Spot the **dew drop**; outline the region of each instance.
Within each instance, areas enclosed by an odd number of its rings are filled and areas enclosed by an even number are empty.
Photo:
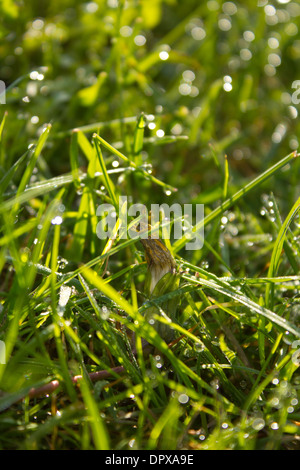
[[[272,422],[270,426],[272,428],[270,429],[277,430],[279,429],[279,425],[278,423],[274,421],[275,422]]]
[[[162,61],[166,61],[169,57],[169,53],[166,51],[162,51],[159,53],[159,57]]]
[[[137,35],[134,39],[135,44],[138,46],[143,46],[146,42],[146,37],[142,35]]]
[[[105,320],[109,317],[109,313],[110,313],[108,308],[104,305],[105,306],[102,306],[100,314],[102,319]]]
[[[178,396],[178,400],[181,404],[185,404],[188,403],[189,399],[189,396],[187,394],[183,393],[182,393]]]
[[[133,448],[136,441],[134,438],[130,440],[128,444],[130,448]]]
[[[60,216],[58,216],[54,217],[51,221],[51,224],[55,225],[59,225],[62,224],[63,220],[64,219]]]
[[[205,346],[203,342],[202,341],[198,341],[200,342],[195,343],[195,350],[198,352],[203,352],[205,348]]]
[[[166,134],[165,133],[162,129],[158,129],[156,132],[157,137],[161,138],[162,137]]]
[[[252,424],[253,430],[254,428],[257,432],[258,431],[264,428],[265,424],[265,423],[264,419],[260,418],[256,418],[256,420],[255,418]]]
[[[294,352],[291,359],[294,365],[299,367],[300,365],[300,347],[298,350]]]

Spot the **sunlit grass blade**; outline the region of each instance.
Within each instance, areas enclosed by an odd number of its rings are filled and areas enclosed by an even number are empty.
[[[22,165],[28,155],[28,152],[27,152],[21,156],[11,167],[1,179],[0,184],[0,195],[2,196],[4,192],[8,186],[11,182],[15,173],[17,172]]]
[[[102,419],[98,408],[97,403],[92,393],[89,388],[88,384],[84,377],[79,382],[82,395],[86,408],[88,417],[88,421],[90,425],[92,432],[94,442],[96,450],[109,450],[110,446],[108,433]]]
[[[3,142],[3,131],[5,124],[5,123],[8,113],[6,110],[3,115],[3,117],[0,124],[0,163],[3,167],[4,165],[4,160],[3,162],[4,157],[4,153]],[[1,195],[1,190],[0,193]]]
[[[145,118],[143,113],[142,113],[138,120],[134,135],[133,146],[133,152],[134,160],[137,164],[141,164],[142,162],[141,161],[140,154],[143,148],[144,131],[145,123]]]
[[[18,210],[20,204],[18,198],[24,191],[29,181],[35,166],[38,158],[47,140],[52,126],[49,123],[48,126],[44,128],[44,130],[40,136],[38,140],[36,145],[32,151],[26,168],[17,190],[17,196],[15,200],[15,205],[14,205],[12,214],[15,214]]]
[[[96,150],[101,168],[104,180],[104,183],[112,202],[117,211],[118,209],[118,203],[115,188],[113,183],[107,172],[106,166],[102,153],[99,141],[99,136],[96,134],[93,135],[93,140]]]
[[[0,146],[2,142],[2,136],[5,123],[8,113],[6,110],[3,115],[3,117],[0,124]]]
[[[72,133],[71,137],[70,150],[70,159],[71,167],[72,171],[73,181],[77,189],[78,188],[80,187],[79,170],[78,146],[78,133],[76,129]]]
[[[37,142],[30,156],[29,162],[18,188],[18,193],[16,194],[20,194],[25,188],[28,183],[39,156],[49,136],[52,126],[53,125],[49,124],[44,129]]]
[[[36,219],[31,219],[21,226],[15,229],[11,232],[10,233],[5,235],[1,238],[0,239],[0,246],[8,245],[10,241],[30,232],[34,227],[38,225],[39,221]]]
[[[68,368],[66,357],[64,351],[61,328],[59,320],[59,316],[57,306],[58,303],[56,289],[56,274],[58,259],[59,252],[60,230],[60,224],[55,224],[51,257],[51,293],[52,315],[51,315],[54,328],[54,336],[56,344],[56,347],[60,364],[62,377],[68,393],[71,399],[75,401],[77,397],[71,378]]]
[[[180,407],[179,402],[177,397],[170,400],[166,408],[157,421],[150,434],[149,439],[147,445],[147,450],[151,450],[159,448],[160,446],[158,442],[160,438],[160,440],[168,442],[168,447],[163,446],[163,450],[167,448],[170,450],[176,449],[176,434],[177,422],[184,411]],[[172,440],[171,438],[172,434],[175,434]],[[173,441],[170,447],[170,440]],[[166,434],[168,437],[166,438]]]
[[[92,178],[95,176],[95,173],[99,173],[101,172],[101,168],[95,147],[89,141],[85,135],[81,130],[77,129],[78,143],[79,146],[89,162],[87,171],[87,175]]]
[[[226,200],[228,191],[229,172],[229,168],[227,155],[225,155],[224,160],[224,167],[225,165],[224,172],[224,177],[223,194],[223,200]]]
[[[129,315],[134,318],[135,316],[135,311],[130,303],[122,296],[111,286],[104,281],[103,279],[98,276],[96,272],[86,267],[82,269],[82,274],[93,286],[97,288],[106,295],[118,305]]]
[[[97,81],[90,86],[82,89],[78,91],[78,97],[82,105],[88,107],[94,105],[98,97],[100,91],[107,78],[107,73],[103,71],[101,72],[100,72],[97,78]]]
[[[82,259],[84,248],[89,238],[90,238],[88,233],[90,213],[90,207],[93,203],[90,190],[88,186],[84,186],[82,193],[79,207],[73,232],[72,242],[68,251],[68,256],[74,261],[78,261]]]

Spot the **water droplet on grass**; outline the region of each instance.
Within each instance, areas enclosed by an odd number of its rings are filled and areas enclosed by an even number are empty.
[[[203,352],[205,348],[205,346],[203,342],[202,341],[198,341],[200,342],[195,343],[195,350],[198,352]]]
[[[159,57],[162,61],[166,61],[169,57],[169,53],[166,51],[162,51],[159,53]]]
[[[134,41],[137,46],[141,46],[145,45],[146,41],[146,37],[142,35],[137,35],[134,39]]]
[[[109,315],[109,313],[110,313],[108,308],[104,305],[105,306],[102,306],[100,313],[102,319],[104,320],[108,319]]]
[[[300,365],[300,348],[295,352],[294,352],[291,359],[294,365],[299,367]]]
[[[63,220],[64,219],[60,216],[56,216],[51,220],[51,224],[54,225],[58,225],[62,224]]]
[[[161,137],[160,138],[164,136],[165,134],[165,133],[162,129],[158,129],[156,132],[157,137]]]
[[[252,424],[253,430],[254,428],[257,432],[258,431],[264,428],[265,424],[265,423],[264,419],[260,418],[256,418],[256,420],[255,418]]]
[[[188,403],[189,399],[188,395],[184,394],[186,393],[182,393],[178,396],[178,400],[181,404],[185,404]]]

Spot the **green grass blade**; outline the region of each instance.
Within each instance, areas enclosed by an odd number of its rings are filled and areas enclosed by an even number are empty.
[[[143,113],[142,113],[138,120],[134,135],[133,148],[133,152],[134,160],[136,164],[141,164],[142,162],[140,156],[140,154],[143,148],[144,131],[145,125],[145,118]]]
[[[93,395],[85,378],[83,377],[79,383],[82,394],[83,399],[86,407],[88,419],[92,432],[94,442],[96,450],[109,450],[110,446],[109,441],[110,441],[106,427],[102,420],[101,415],[98,408],[97,403]]]
[[[8,113],[6,110],[3,115],[3,117],[0,124],[0,165],[3,166],[4,166],[4,156],[3,139],[3,131]],[[0,193],[1,195],[1,190]]]
[[[223,194],[223,200],[226,200],[228,191],[229,172],[229,168],[227,155],[225,155],[224,160],[225,167],[224,172],[224,177]]]
[[[73,261],[77,262],[81,260],[84,250],[85,245],[86,245],[89,238],[88,234],[90,215],[90,209],[91,203],[93,204],[90,190],[88,186],[85,186],[82,193],[79,207],[73,232],[73,236],[71,245],[68,251],[68,255]]]
[[[2,178],[0,182],[0,195],[4,195],[3,194],[8,186],[11,182],[15,173],[17,172],[22,165],[22,164],[28,156],[28,152],[27,152],[21,156],[12,166]]]
[[[134,318],[136,313],[131,304],[123,297],[110,285],[106,283],[103,279],[98,276],[96,272],[86,267],[82,269],[82,274],[85,279],[100,291],[123,309],[126,313]]]
[[[26,169],[22,179],[19,185],[18,191],[17,195],[18,195],[22,192],[23,192],[28,183],[39,156],[49,136],[52,126],[53,125],[49,124],[44,129],[37,142],[37,143],[32,152]]]
[[[57,307],[56,280],[56,274],[59,251],[60,231],[60,225],[56,224],[54,227],[54,232],[52,249],[51,258],[51,289],[52,319],[53,324],[54,328],[54,336],[56,344],[56,347],[61,368],[61,374],[68,393],[72,401],[76,401],[77,395],[73,384],[71,378],[65,354],[62,337],[62,333],[60,323]]]
[[[93,135],[93,140],[96,150],[101,168],[103,174],[104,182],[106,188],[111,199],[112,203],[118,212],[118,203],[115,188],[112,181],[107,172],[107,171],[104,159],[102,153],[99,141],[100,141],[99,136],[96,134]]]
[[[70,153],[70,160],[73,179],[75,185],[78,189],[80,187],[79,168],[78,146],[78,132],[75,128],[71,136]]]
[[[95,174],[101,172],[101,168],[97,154],[94,145],[93,147],[85,135],[81,130],[77,129],[78,140],[78,144],[89,162],[87,171],[87,175],[91,178],[94,178]]]
[[[20,237],[25,234],[29,233],[33,228],[37,226],[39,222],[38,219],[31,219],[22,225],[22,226],[18,227],[13,231],[0,238],[0,246],[4,246],[8,244],[12,240]]]

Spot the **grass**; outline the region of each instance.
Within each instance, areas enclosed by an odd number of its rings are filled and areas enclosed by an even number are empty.
[[[299,449],[300,396],[299,355],[300,210],[298,137],[299,133],[298,105],[292,101],[292,82],[300,77],[298,44],[299,8],[294,1],[271,6],[261,2],[176,2],[78,2],[52,2],[2,3],[1,49],[4,60],[0,67],[0,76],[6,83],[6,104],[0,104],[0,341],[0,449],[228,450]],[[204,219],[194,229],[204,228],[204,244],[202,250],[186,250],[187,237],[168,241],[180,274],[180,286],[148,299],[145,290],[147,267],[141,241],[117,236],[124,205],[119,213],[119,196],[127,196],[128,203],[159,204],[204,204]],[[99,204],[113,204],[117,216],[113,236],[102,240],[97,235]],[[173,328],[175,337],[168,345],[145,316],[149,308],[157,310],[156,320]],[[177,316],[166,317],[166,305],[177,305]],[[145,340],[154,347],[148,355],[142,352]]]

